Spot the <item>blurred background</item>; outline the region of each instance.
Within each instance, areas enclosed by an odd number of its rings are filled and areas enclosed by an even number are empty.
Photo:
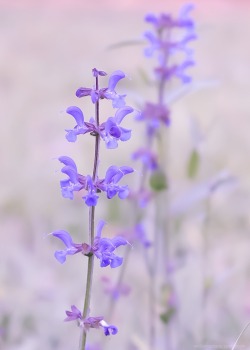
[[[93,115],[93,107],[89,101],[75,98],[75,90],[81,86],[91,87],[93,83],[91,69],[95,67],[109,73],[120,68],[129,78],[119,83],[119,91],[126,93],[128,105],[139,108],[143,101],[152,97],[153,91],[142,79],[142,72],[151,73],[152,62],[143,57],[144,44],[117,47],[116,44],[132,40],[143,40],[143,32],[149,28],[144,21],[145,14],[167,12],[177,14],[184,1],[158,0],[116,0],[0,1],[0,99],[1,107],[0,150],[1,160],[0,203],[1,252],[0,257],[0,349],[15,350],[65,349],[77,348],[79,331],[75,325],[63,323],[64,312],[71,304],[82,305],[85,279],[85,272],[81,257],[75,257],[62,266],[54,259],[53,254],[60,245],[46,234],[59,229],[65,229],[80,237],[82,232],[86,235],[87,211],[79,199],[73,202],[61,198],[59,182],[62,177],[57,157],[63,155],[73,156],[83,174],[90,172],[92,165],[92,140],[86,136],[73,145],[66,142],[64,129],[71,128],[73,121],[66,116],[65,109],[72,104],[82,108],[87,119]],[[196,0],[193,15],[197,24],[198,41],[194,42],[196,66],[190,70],[194,82],[183,98],[172,105],[172,123],[170,135],[170,175],[173,218],[182,222],[177,241],[186,253],[185,267],[175,275],[180,305],[178,330],[182,335],[181,343],[183,350],[199,346],[199,333],[202,316],[200,263],[202,256],[204,226],[208,237],[207,262],[210,278],[208,282],[212,286],[206,313],[206,331],[209,344],[231,345],[250,318],[249,206],[250,202],[249,120],[250,102],[250,0]],[[135,287],[126,299],[120,299],[115,321],[121,330],[118,336],[108,339],[109,348],[127,349],[128,334],[135,349],[148,349],[142,340],[147,316],[134,311],[139,296],[142,305],[147,298],[145,287],[147,277],[139,258],[133,263],[132,256],[127,282]],[[129,155],[141,141],[139,126],[128,116],[123,126],[136,130],[129,142],[112,151],[102,150],[101,171],[111,164],[123,165],[132,163]],[[98,217],[109,221],[109,235],[129,221],[129,208],[125,213],[122,202],[116,208],[104,202],[100,206]],[[199,171],[194,179],[187,179],[187,163],[195,143],[200,153]],[[96,282],[93,311],[107,314],[101,282]],[[235,179],[211,196],[207,188],[222,177]],[[250,328],[241,338],[241,346],[250,347]],[[209,197],[209,224],[204,225],[204,214],[208,218],[206,204]],[[96,280],[104,273],[97,267]],[[111,276],[116,276],[118,271],[106,271]],[[198,139],[192,133],[192,124],[198,134]],[[139,179],[137,174],[131,181],[131,186]],[[112,115],[113,111],[105,105],[105,110]]]

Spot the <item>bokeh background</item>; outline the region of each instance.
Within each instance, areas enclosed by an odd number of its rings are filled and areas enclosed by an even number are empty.
[[[66,116],[65,109],[72,104],[83,108],[87,118],[93,113],[91,104],[75,97],[75,90],[81,86],[92,86],[91,68],[95,67],[110,73],[117,69],[123,70],[130,78],[120,83],[120,90],[128,94],[127,103],[138,108],[145,99],[154,98],[152,88],[144,84],[142,72],[149,74],[152,64],[143,57],[143,44],[114,47],[118,43],[133,40],[143,40],[143,32],[148,28],[144,21],[145,13],[177,12],[185,1],[157,0],[131,0],[121,1],[109,0],[15,1],[0,1],[0,89],[1,117],[0,140],[1,171],[0,192],[0,349],[12,350],[69,349],[77,348],[79,332],[75,325],[62,323],[64,312],[71,304],[82,305],[86,270],[80,256],[69,260],[65,266],[59,265],[52,255],[59,244],[46,234],[61,228],[69,230],[77,237],[86,231],[87,212],[79,200],[72,202],[61,198],[59,183],[61,176],[57,156],[68,155],[76,159],[83,173],[91,170],[92,147],[90,138],[82,138],[77,144],[68,144],[64,136],[64,129],[72,127],[72,120]],[[192,71],[194,82],[185,92],[185,96],[172,106],[172,124],[170,134],[170,151],[169,170],[171,187],[173,220],[182,221],[175,247],[179,245],[185,253],[185,265],[175,275],[180,312],[174,338],[184,350],[201,346],[199,334],[203,316],[201,296],[202,283],[201,268],[204,227],[209,241],[206,253],[209,279],[211,287],[206,313],[206,329],[209,345],[226,347],[233,343],[250,317],[249,209],[250,201],[249,122],[250,100],[250,0],[196,0],[194,15],[197,25],[198,40],[194,43],[196,64]],[[139,349],[148,349],[144,337],[147,324],[147,314],[143,307],[148,298],[146,288],[149,282],[141,259],[133,252],[126,281],[133,287],[130,295],[119,302],[114,321],[120,329],[119,335],[108,340],[108,348],[127,349],[128,341]],[[111,163],[119,165],[131,164],[130,154],[141,141],[140,129],[129,116],[125,123],[127,127],[135,128],[132,139],[117,150],[107,152],[103,147],[101,170]],[[122,204],[115,206],[102,203],[98,216],[108,219],[110,235],[130,220],[128,205],[124,211]],[[98,279],[103,272],[97,266],[93,312],[107,314],[108,300]],[[190,154],[197,141],[200,157],[199,171],[195,179],[187,179],[186,167]],[[211,195],[208,188],[219,176],[235,179]],[[241,346],[250,347],[250,330],[245,332],[240,341]],[[198,139],[193,136],[192,127],[194,121],[199,134]],[[209,200],[209,223],[203,224]],[[138,173],[131,181],[131,187],[138,181]],[[116,276],[118,271],[108,271],[109,276]],[[100,337],[94,332],[93,339]]]

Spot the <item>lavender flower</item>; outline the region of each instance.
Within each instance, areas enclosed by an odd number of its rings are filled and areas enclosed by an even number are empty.
[[[148,58],[156,52],[158,55],[159,66],[155,68],[155,72],[158,79],[168,80],[175,76],[180,79],[183,83],[188,83],[191,81],[191,77],[185,73],[186,69],[194,65],[193,54],[193,50],[187,45],[192,41],[196,39],[195,27],[194,22],[189,16],[190,11],[193,9],[193,5],[189,4],[184,6],[180,12],[179,17],[175,19],[169,14],[160,14],[158,17],[152,14],[146,16],[145,20],[153,25],[155,32],[146,31],[145,38],[149,41],[150,45],[149,47],[145,49],[145,54]],[[185,56],[183,62],[173,64],[169,64],[169,58],[178,52],[182,52]],[[172,32],[177,29],[186,31],[182,38],[174,41]]]
[[[68,322],[69,321],[73,321],[77,320],[80,327],[84,328],[86,332],[87,331],[91,328],[93,328],[97,329],[101,327],[102,327],[105,335],[107,336],[112,334],[113,335],[117,334],[118,330],[116,326],[112,325],[110,325],[106,322],[102,316],[92,317],[83,318],[81,311],[74,305],[71,306],[71,311],[66,311],[67,316],[64,321]]]
[[[115,89],[117,84],[121,79],[125,78],[125,74],[122,71],[118,70],[114,72],[110,75],[110,76],[107,88],[96,89],[95,87],[91,88],[85,88],[83,87],[79,88],[76,92],[76,96],[80,98],[80,97],[91,96],[92,103],[96,103],[99,99],[107,99],[112,100],[112,104],[114,108],[119,108],[125,106],[125,102],[124,99],[127,95],[120,95],[116,93]],[[98,71],[94,68],[92,72],[95,77],[98,75],[106,75],[106,73],[101,71]]]
[[[117,148],[118,144],[117,142],[118,140],[125,141],[129,140],[131,136],[131,130],[130,130],[120,127],[120,124],[125,116],[128,114],[133,112],[133,108],[129,107],[130,106],[126,106],[119,109],[118,109],[114,117],[112,117],[108,118],[106,122],[101,125],[102,130],[101,132],[101,136],[104,141],[105,141],[107,148],[111,149],[112,148]]]
[[[118,140],[125,141],[129,140],[131,136],[131,130],[126,129],[120,126],[120,124],[126,115],[131,113],[135,110],[132,107],[126,106],[119,108],[116,112],[114,117],[109,117],[106,122],[102,123],[98,128],[95,121],[93,118],[90,118],[89,122],[85,122],[83,113],[80,108],[75,106],[71,106],[65,111],[69,114],[74,118],[77,124],[73,129],[67,129],[66,139],[70,142],[75,142],[78,135],[83,134],[90,133],[91,135],[95,135],[99,134],[101,138],[105,141],[107,148],[117,148],[118,144]]]
[[[86,255],[90,253],[91,249],[88,244],[85,243],[81,244],[74,243],[70,235],[67,231],[61,230],[57,230],[59,231],[52,232],[51,235],[58,238],[65,244],[66,248],[67,249],[63,250],[56,251],[54,255],[57,260],[62,264],[66,261],[66,256],[69,255],[74,255],[81,252]]]
[[[137,151],[132,154],[132,159],[134,160],[138,160],[139,158],[147,169],[152,171],[158,169],[158,161],[156,156],[150,149],[146,148],[139,148]]]
[[[68,178],[60,181],[60,184],[63,197],[66,198],[73,199],[73,192],[78,192],[84,189],[88,191],[88,194],[82,197],[85,201],[86,205],[90,207],[92,206],[96,206],[99,196],[95,193],[100,192],[106,192],[108,200],[112,198],[117,194],[120,199],[125,199],[129,193],[128,186],[117,185],[122,178],[124,176],[134,171],[131,167],[125,166],[119,167],[115,166],[111,166],[107,169],[106,174],[104,179],[97,178],[94,182],[90,175],[84,176],[78,173],[77,168],[75,162],[71,158],[66,156],[61,156],[63,157],[59,157],[59,161],[64,164],[64,166],[61,171],[66,174]]]
[[[70,234],[66,231],[61,230],[50,233],[55,237],[58,238],[65,244],[66,248],[65,250],[56,251],[54,255],[57,260],[62,264],[66,261],[67,255],[74,255],[80,253],[87,255],[94,254],[100,261],[100,266],[105,267],[110,265],[111,268],[115,268],[121,265],[124,259],[114,254],[115,249],[122,245],[127,245],[128,241],[124,238],[118,236],[111,239],[107,238],[102,238],[101,235],[102,230],[105,224],[105,222],[101,220],[97,227],[97,233],[95,237],[94,242],[92,247],[86,243],[74,243]]]

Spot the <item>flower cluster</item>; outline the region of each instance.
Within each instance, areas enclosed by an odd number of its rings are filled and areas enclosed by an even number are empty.
[[[171,14],[161,14],[157,16],[153,14],[148,14],[144,20],[153,26],[153,31],[146,31],[145,36],[150,45],[144,51],[146,57],[157,56],[158,64],[154,69],[155,76],[158,82],[159,90],[159,94],[158,101],[154,103],[150,102],[146,102],[141,114],[137,119],[145,121],[147,125],[147,132],[150,138],[158,130],[161,125],[166,126],[170,126],[170,112],[164,101],[165,84],[173,78],[179,78],[183,84],[190,83],[192,79],[186,72],[188,68],[194,65],[193,53],[193,49],[189,47],[189,43],[196,39],[195,26],[194,22],[189,16],[194,5],[188,4],[182,8],[177,18],[173,18]]]
[[[78,192],[84,190],[88,192],[88,194],[82,197],[88,207],[96,206],[99,196],[96,194],[100,192],[105,192],[108,199],[113,198],[116,194],[121,199],[125,199],[129,193],[128,186],[122,186],[117,183],[122,179],[124,175],[131,173],[134,171],[131,167],[125,166],[119,167],[115,166],[111,166],[107,169],[106,174],[104,179],[95,178],[94,181],[90,175],[84,176],[78,173],[77,167],[75,163],[71,158],[66,156],[63,156],[58,158],[60,162],[64,164],[64,165],[61,171],[68,176],[68,178],[60,181],[62,196],[65,198],[73,199],[74,196],[73,192]]]
[[[109,166],[103,178],[99,177],[98,172],[100,142],[103,141],[108,149],[113,149],[118,147],[118,142],[130,140],[131,134],[131,130],[122,127],[121,124],[125,116],[134,112],[133,108],[125,105],[125,95],[121,95],[116,92],[116,86],[119,81],[125,77],[125,74],[119,70],[112,73],[108,81],[108,86],[103,88],[99,87],[99,77],[103,77],[107,75],[104,71],[100,71],[95,68],[92,71],[95,81],[95,85],[91,88],[81,87],[76,92],[76,97],[90,97],[95,107],[95,118],[91,117],[87,123],[81,109],[76,106],[71,106],[65,111],[75,119],[76,125],[71,129],[66,129],[66,139],[70,142],[75,142],[79,135],[90,134],[95,140],[95,152],[92,175],[83,175],[79,173],[75,162],[71,157],[65,156],[61,156],[57,159],[63,164],[61,171],[66,177],[60,181],[61,192],[63,197],[73,200],[75,192],[81,192],[82,198],[87,206],[89,211],[89,242],[79,243],[74,242],[69,232],[62,230],[52,232],[51,235],[62,241],[65,246],[64,250],[56,250],[54,254],[56,259],[62,264],[66,261],[67,256],[80,253],[88,259],[86,290],[83,313],[74,305],[71,306],[71,311],[66,311],[67,318],[64,321],[71,321],[76,320],[79,326],[83,328],[83,333],[81,349],[86,349],[86,332],[91,328],[103,328],[104,334],[107,335],[116,334],[118,331],[117,327],[108,324],[102,316],[92,317],[89,316],[90,306],[90,294],[94,264],[92,259],[99,259],[101,268],[109,266],[113,268],[119,267],[123,263],[123,258],[115,254],[115,251],[118,247],[127,245],[128,241],[124,237],[116,236],[112,238],[105,238],[101,235],[105,222],[101,219],[97,226],[95,235],[95,208],[98,203],[100,193],[105,192],[107,199],[111,199],[117,195],[121,199],[125,199],[129,193],[128,185],[121,185],[120,182],[124,176],[134,171],[130,166],[119,166],[113,165]],[[106,121],[100,122],[99,109],[99,104],[102,99],[112,100],[112,105],[116,110],[113,116],[106,117]]]
[[[119,257],[114,254],[115,249],[122,245],[126,245],[129,243],[125,238],[117,236],[111,239],[107,238],[102,238],[101,235],[102,230],[105,224],[105,222],[101,220],[97,227],[97,232],[92,246],[86,243],[74,243],[71,236],[67,231],[60,230],[50,233],[55,237],[59,238],[64,244],[67,248],[64,250],[56,251],[54,255],[57,260],[62,264],[66,261],[66,255],[74,255],[78,253],[81,253],[85,255],[94,254],[100,261],[100,266],[103,267],[110,266],[112,268],[118,267],[122,264],[123,258]]]
[[[102,327],[105,335],[111,335],[111,334],[115,335],[118,331],[117,327],[113,326],[115,325],[110,325],[106,322],[102,316],[94,317],[90,317],[84,318],[80,310],[74,305],[71,306],[71,311],[66,311],[67,316],[64,321],[68,322],[69,321],[78,321],[78,325],[83,328],[87,331],[91,328],[95,328],[97,329],[101,327]]]

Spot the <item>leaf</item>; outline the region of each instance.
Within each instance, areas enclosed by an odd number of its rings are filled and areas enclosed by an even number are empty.
[[[137,40],[129,40],[121,42],[116,43],[111,45],[106,48],[109,50],[118,49],[124,47],[130,46],[141,45],[145,44],[145,41],[143,40],[139,40],[139,39]]]
[[[194,149],[191,154],[189,159],[187,169],[187,173],[189,178],[193,178],[197,175],[200,163],[200,157],[198,151]]]
[[[167,181],[166,176],[163,171],[159,170],[155,171],[151,174],[149,181],[151,189],[158,192],[163,190],[167,189]]]

